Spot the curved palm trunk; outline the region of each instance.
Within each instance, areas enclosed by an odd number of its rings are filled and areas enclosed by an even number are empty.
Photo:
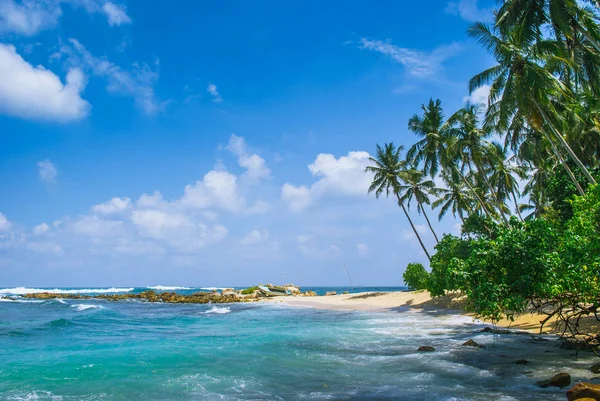
[[[432,233],[435,239],[437,244],[439,244],[439,240],[434,230],[426,213],[421,203],[419,202],[418,201],[418,206],[423,213],[423,214]]]
[[[596,184],[596,181],[581,161],[575,154],[564,138],[560,133],[549,120],[545,113],[542,109],[537,101],[533,100],[544,121],[559,141],[562,147],[566,150],[570,157],[576,164],[580,169],[587,179],[591,184]]]
[[[404,212],[416,236],[419,242],[429,261],[431,261],[431,257],[424,245],[406,209],[404,205],[401,201],[398,193],[396,193],[397,198],[398,200],[398,204],[400,205]]]
[[[484,180],[495,202],[501,217],[504,221],[508,228],[512,228],[502,209],[502,205],[488,178],[480,164],[475,162],[475,165],[477,169],[479,174]]]
[[[520,211],[519,208],[516,196],[514,191],[511,191],[513,199],[514,200],[515,206],[519,219],[520,219],[522,223],[524,220]]]
[[[490,213],[487,209],[484,202],[479,195],[471,185],[466,178],[458,169],[453,163],[452,165],[463,181],[467,186],[473,193],[474,194],[485,213],[489,218],[493,219],[493,218]]]

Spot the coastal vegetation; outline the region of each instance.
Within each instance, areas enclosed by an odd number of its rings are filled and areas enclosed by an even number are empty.
[[[408,122],[408,127],[419,139],[404,152],[404,147],[389,143],[378,145],[367,171],[374,175],[369,193],[394,197],[407,219],[430,264],[431,271],[425,279],[415,273],[419,269],[412,264],[406,269],[405,282],[412,288],[423,285],[436,297],[456,291],[467,295],[468,308],[479,316],[494,320],[508,318],[532,308],[547,315],[541,325],[556,317],[562,324],[564,335],[578,335],[580,318],[589,316],[600,320],[600,187],[597,183],[600,167],[600,5],[599,1],[549,0],[543,1],[505,0],[496,11],[493,24],[474,23],[467,33],[494,57],[495,65],[475,75],[468,83],[470,92],[490,91],[485,105],[467,104],[447,117],[440,100],[431,99]],[[429,205],[441,219],[450,214],[461,222],[461,236],[446,234],[439,238],[426,212]],[[408,211],[411,203],[424,218],[435,241],[434,249],[427,249]]]
[[[429,279],[429,274],[421,263],[409,263],[406,268],[405,272],[403,274],[403,280],[410,290],[422,290],[427,288]]]

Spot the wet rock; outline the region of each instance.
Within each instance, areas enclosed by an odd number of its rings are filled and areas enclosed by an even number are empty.
[[[580,382],[568,390],[566,394],[567,400],[572,401],[578,400],[581,401],[584,399],[589,399],[597,401],[600,401],[600,384],[595,384],[584,382]]]
[[[591,351],[598,347],[600,344],[597,338],[585,339],[567,338],[562,340],[560,347],[566,349],[571,349],[580,350]]]
[[[337,295],[337,292],[335,291],[329,291],[331,292],[326,292],[325,296],[332,296]]]
[[[595,374],[600,374],[600,362],[597,362],[590,367],[590,371]]]
[[[422,346],[418,348],[417,351],[422,352],[433,352],[437,350],[434,347],[430,346]]]
[[[537,382],[538,386],[543,388],[552,387],[556,387],[563,388],[569,386],[571,382],[571,378],[570,374],[562,372],[556,375],[549,379]]]
[[[504,334],[510,334],[513,332],[512,331],[505,329],[501,329],[493,328],[489,326],[486,327],[480,330],[481,333],[485,333]]]
[[[349,294],[349,291],[345,291],[341,294]]]
[[[464,346],[469,346],[479,348],[485,348],[485,346],[479,344],[474,341],[474,340],[471,339],[462,344]]]
[[[526,365],[530,362],[529,361],[524,359],[522,359],[515,361],[514,364],[519,365]]]

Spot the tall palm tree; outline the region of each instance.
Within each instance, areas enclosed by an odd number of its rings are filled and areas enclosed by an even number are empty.
[[[468,104],[460,109],[448,119],[449,131],[456,139],[454,152],[459,160],[470,169],[474,167],[481,180],[486,186],[492,198],[501,217],[509,228],[510,224],[503,211],[503,204],[491,184],[488,178],[488,172],[484,167],[486,162],[487,152],[490,143],[485,140],[492,133],[481,128],[478,117],[479,113],[479,106]]]
[[[423,162],[423,170],[425,174],[429,174],[432,178],[439,172],[441,153],[443,151],[445,139],[442,130],[444,121],[443,110],[439,99],[434,100],[430,99],[429,104],[420,106],[424,112],[422,116],[416,114],[410,118],[408,125],[409,129],[422,139],[418,140],[407,152],[407,158],[417,164]]]
[[[445,188],[438,188],[437,192],[439,196],[432,204],[433,209],[441,208],[437,219],[441,220],[446,213],[450,210],[454,217],[459,217],[464,223],[465,214],[469,215],[474,212],[472,206],[471,206],[475,201],[473,197],[469,195],[470,193],[455,170],[443,170],[441,176],[446,186]]]
[[[405,202],[406,200],[408,209],[410,210],[410,204],[413,198],[414,198],[417,203],[417,211],[419,214],[422,212],[433,235],[437,243],[439,243],[439,239],[434,230],[423,206],[423,204],[430,205],[429,193],[435,194],[436,188],[434,181],[425,177],[427,177],[425,173],[414,168],[410,168],[404,170],[399,173],[400,183],[400,201]]]
[[[489,149],[489,161],[491,169],[491,173],[490,180],[498,196],[503,199],[510,197],[514,203],[517,214],[520,220],[523,220],[519,207],[517,197],[520,193],[517,178],[523,180],[527,176],[523,167],[515,163],[516,159],[514,155],[508,156],[506,148],[497,143],[492,143]]]
[[[399,173],[406,168],[406,162],[401,156],[404,147],[400,145],[397,149],[393,143],[386,143],[383,148],[377,144],[376,157],[369,157],[372,165],[366,167],[365,171],[375,174],[372,183],[368,190],[368,194],[374,192],[377,199],[384,193],[387,197],[391,194],[395,195],[399,205],[404,212],[420,244],[428,259],[431,261],[431,257],[426,248],[409,215],[403,202],[400,197],[400,190]]]
[[[486,116],[486,124],[495,128],[500,132],[505,132],[515,115],[528,116],[527,121],[535,129],[545,134],[549,131],[585,175],[589,182],[595,184],[595,180],[556,127],[557,113],[551,98],[556,98],[568,101],[571,95],[564,84],[541,64],[538,55],[545,54],[547,58],[552,58],[552,45],[546,42],[538,42],[526,47],[520,46],[515,40],[515,34],[509,33],[503,37],[496,36],[485,23],[476,23],[469,30],[470,36],[474,37],[489,51],[494,55],[498,64],[474,76],[469,83],[469,90],[473,91],[487,83],[492,83],[489,98],[489,106]],[[548,141],[552,144],[552,139],[548,137]]]

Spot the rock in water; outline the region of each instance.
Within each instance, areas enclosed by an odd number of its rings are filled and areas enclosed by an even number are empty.
[[[527,365],[529,362],[527,360],[523,359],[519,360],[518,360],[514,362],[515,364],[520,365]]]
[[[599,374],[600,372],[600,362],[597,362],[590,367],[590,371],[595,374]]]
[[[566,396],[567,396],[567,400],[572,401],[578,400],[581,401],[584,399],[589,399],[593,400],[600,401],[600,385],[584,382],[580,382],[567,391]]]
[[[420,346],[417,351],[422,352],[433,352],[437,350],[434,347],[430,346]]]
[[[550,387],[556,387],[563,388],[568,386],[571,382],[571,378],[570,374],[562,372],[558,374],[547,380],[544,380],[537,383],[539,387],[545,388]]]
[[[485,346],[479,344],[474,341],[474,340],[471,339],[462,344],[464,346],[469,346],[479,348],[485,348]]]

